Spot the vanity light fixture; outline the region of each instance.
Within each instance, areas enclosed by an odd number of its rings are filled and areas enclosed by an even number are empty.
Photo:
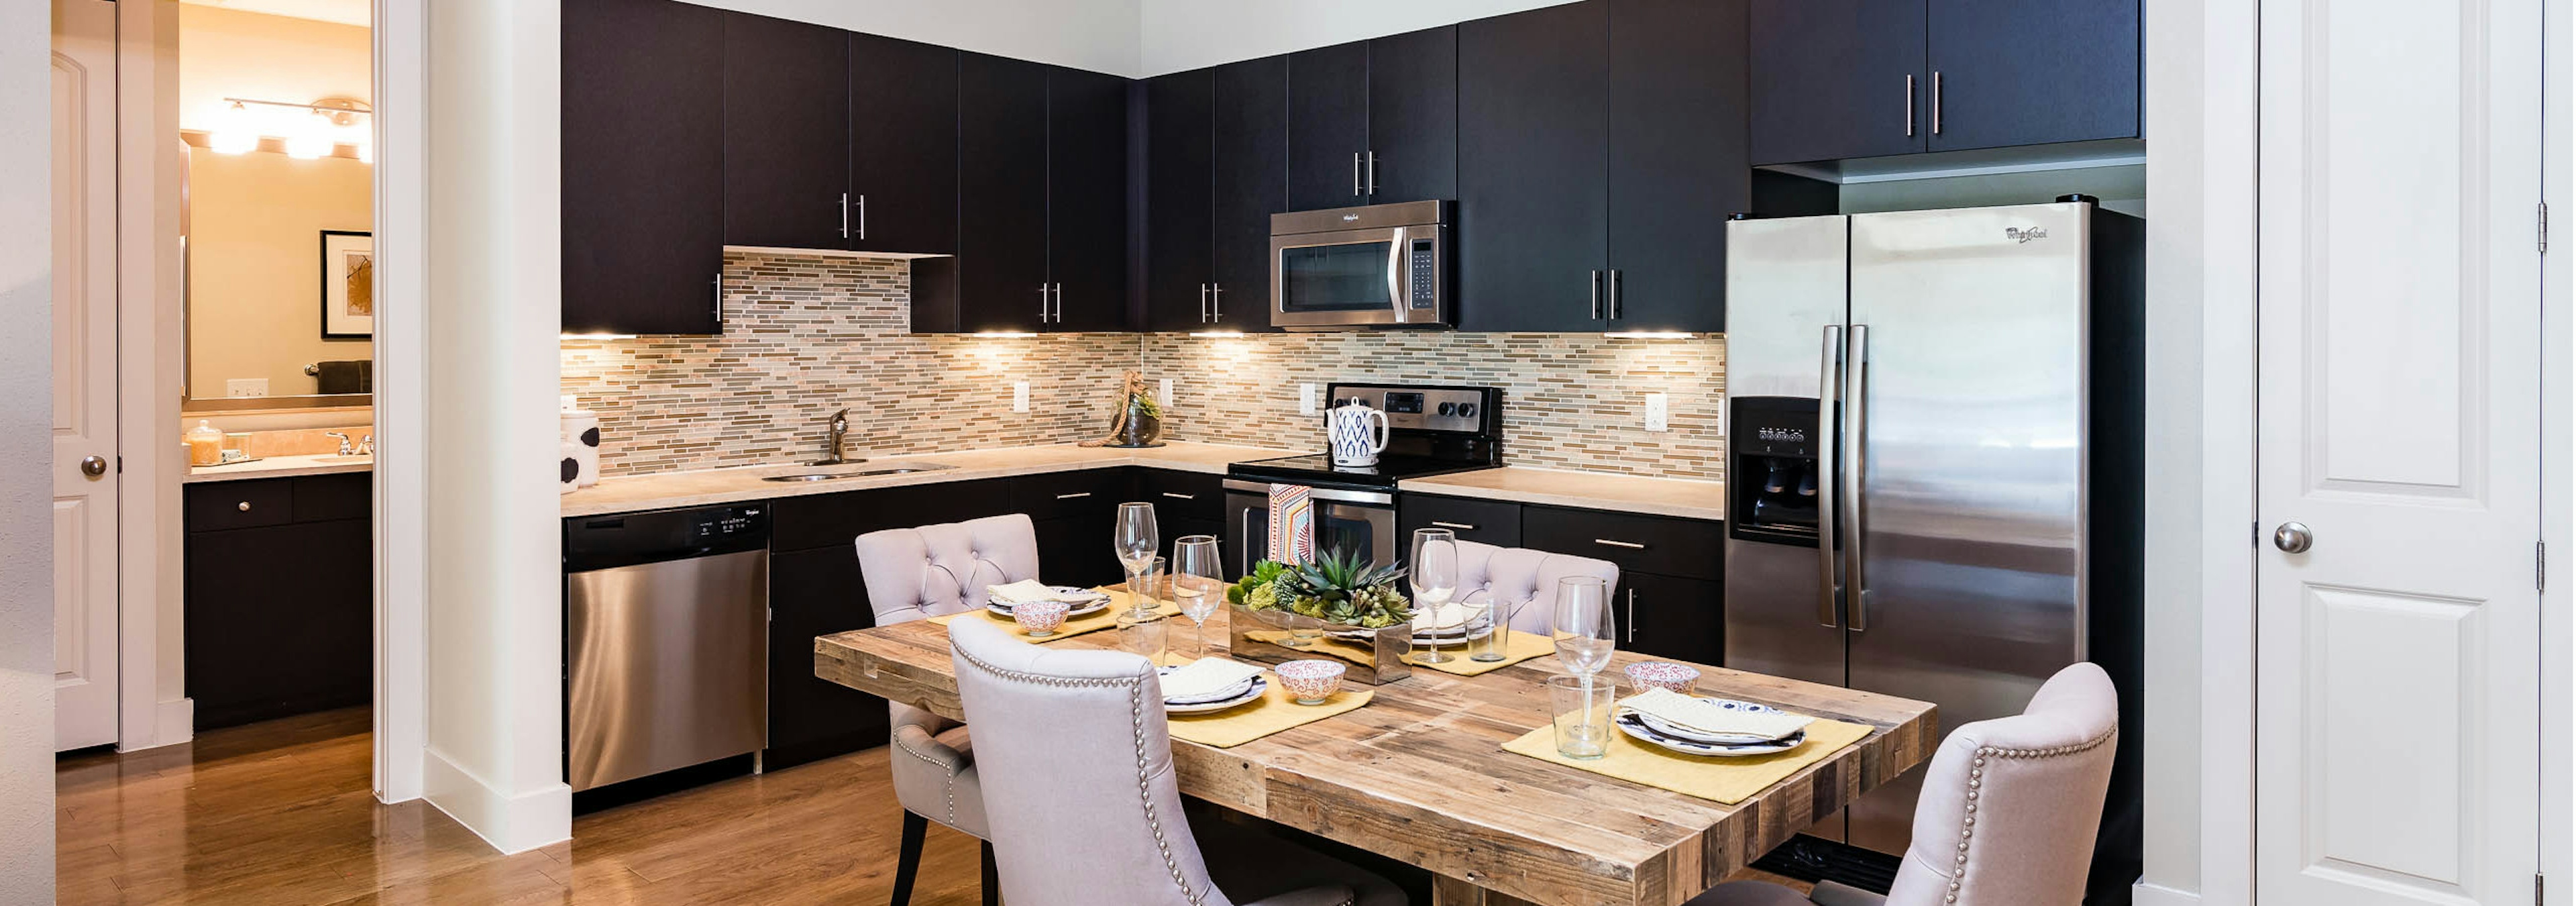
[[[339,145],[348,144],[358,160],[372,162],[372,141],[367,128],[360,125],[359,117],[372,117],[372,107],[366,101],[332,95],[307,104],[234,97],[222,98],[230,106],[221,114],[215,129],[207,136],[206,147],[219,154],[240,154],[259,149],[263,136],[249,105],[303,110],[310,114],[309,119],[300,119],[286,129],[280,146],[287,155],[298,159],[315,159],[331,156]],[[353,133],[351,142],[340,142],[341,133]]]
[[[1614,339],[1670,339],[1675,340],[1696,338],[1697,334],[1691,332],[1675,331],[1613,331],[1603,333],[1604,337]]]
[[[261,138],[251,122],[251,115],[242,101],[235,100],[219,115],[217,127],[208,136],[208,148],[215,153],[230,155],[242,154],[256,149]]]

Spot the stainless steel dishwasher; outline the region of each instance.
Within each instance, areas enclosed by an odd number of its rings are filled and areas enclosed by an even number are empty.
[[[765,744],[768,550],[769,524],[765,505],[753,504],[566,519],[565,528],[567,781],[577,791],[759,751]]]

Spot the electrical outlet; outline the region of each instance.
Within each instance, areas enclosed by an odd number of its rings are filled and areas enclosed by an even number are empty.
[[[234,398],[265,397],[269,395],[269,382],[267,378],[251,378],[249,379],[227,379],[226,384],[226,396]]]
[[[1172,405],[1174,389],[1174,381],[1170,378],[1161,378],[1159,382],[1158,390],[1155,398],[1158,405],[1167,408]]]
[[[1669,430],[1669,415],[1668,394],[1661,392],[1650,392],[1645,395],[1644,415],[1645,429],[1650,432],[1664,432]]]
[[[1716,437],[1723,438],[1727,436],[1727,414],[1729,407],[1728,402],[1724,397],[1720,397],[1714,416],[1713,421]]]
[[[1025,413],[1030,411],[1030,386],[1028,381],[1022,380],[1012,382],[1012,411],[1018,413]]]
[[[1318,385],[1313,383],[1300,383],[1300,392],[1299,410],[1301,415],[1313,415],[1318,413],[1319,400],[1320,396]]]

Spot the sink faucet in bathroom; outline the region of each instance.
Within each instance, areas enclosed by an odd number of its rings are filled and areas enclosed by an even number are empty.
[[[355,455],[356,451],[349,436],[342,432],[323,432],[324,436],[337,439],[339,443],[336,456],[348,456]]]
[[[844,458],[844,446],[848,428],[848,409],[844,408],[835,413],[829,420],[829,431],[827,441],[827,457],[808,464],[817,466],[840,465],[867,461],[863,458],[855,460]]]

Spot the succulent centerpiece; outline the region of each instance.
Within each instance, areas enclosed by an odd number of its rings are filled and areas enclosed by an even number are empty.
[[[1228,602],[1255,611],[1283,611],[1311,617],[1332,625],[1379,629],[1411,620],[1410,604],[1396,586],[1405,574],[1404,568],[1377,565],[1353,550],[1337,549],[1325,552],[1313,563],[1293,565],[1264,560],[1228,591]]]

